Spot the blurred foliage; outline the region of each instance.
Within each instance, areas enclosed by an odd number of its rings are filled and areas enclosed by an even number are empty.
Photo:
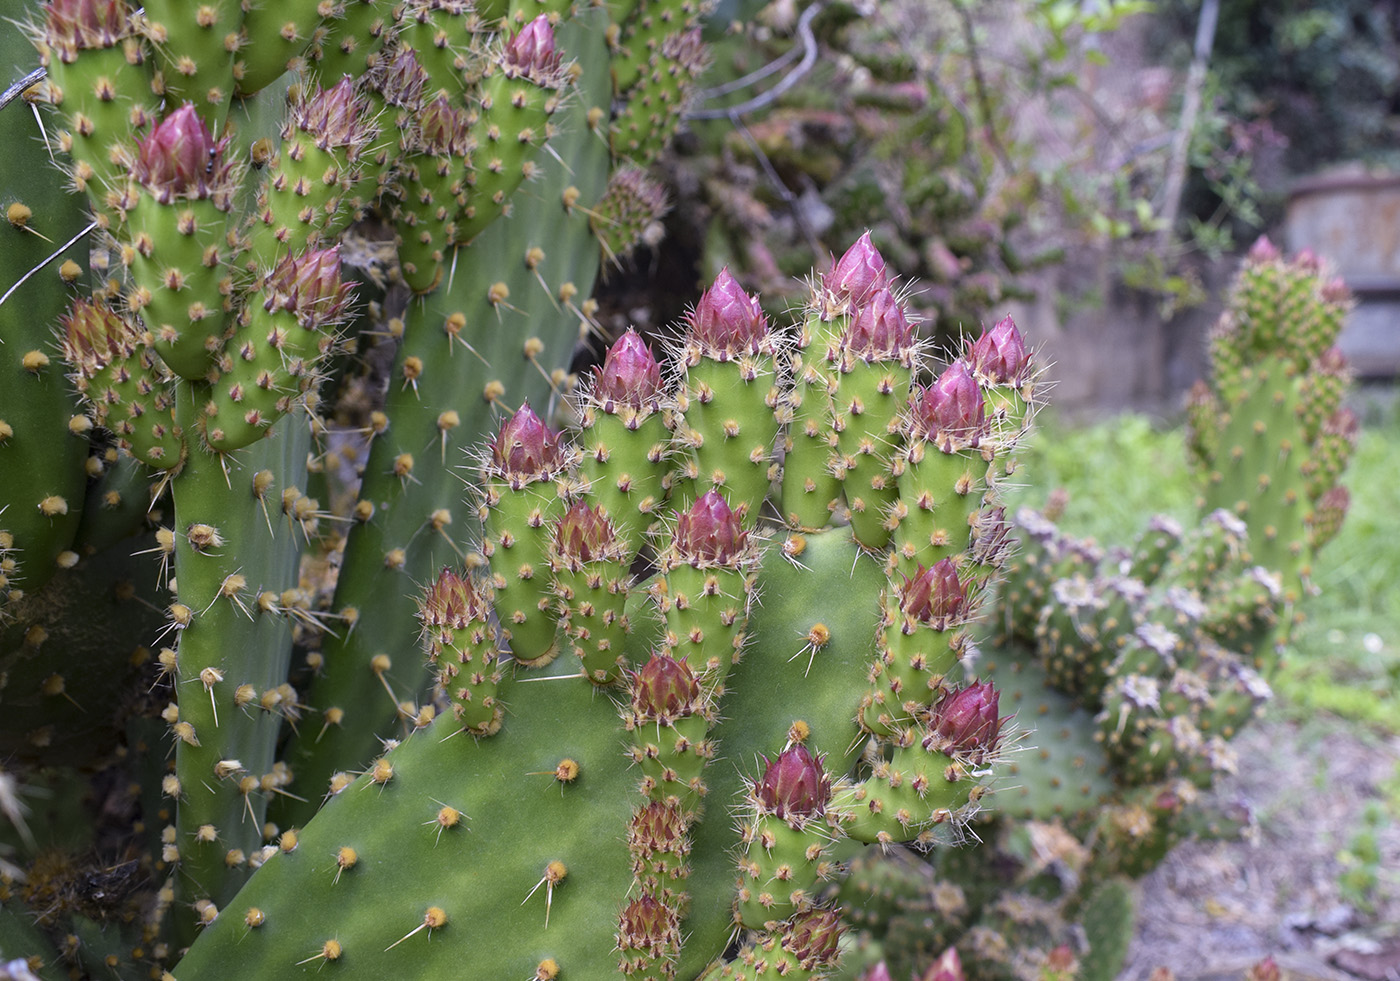
[[[1307,173],[1336,162],[1357,159],[1397,165],[1397,138],[1400,134],[1400,3],[1395,0],[1235,0],[1222,4],[1211,62],[1220,110],[1230,118],[1267,121],[1287,140],[1286,167],[1292,173]],[[1162,49],[1176,47],[1179,61],[1186,61],[1200,8],[1199,0],[1164,0],[1157,7]]]

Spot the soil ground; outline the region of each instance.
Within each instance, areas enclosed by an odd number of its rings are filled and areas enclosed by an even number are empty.
[[[1268,954],[1276,959],[1288,980],[1400,981],[1400,815],[1395,808],[1400,780],[1400,738],[1363,731],[1333,719],[1317,718],[1302,723],[1259,721],[1236,740],[1240,771],[1215,791],[1228,800],[1244,798],[1254,809],[1260,826],[1253,841],[1191,843],[1175,850],[1161,867],[1141,885],[1137,932],[1121,981],[1145,981],[1157,966],[1169,967],[1179,981],[1239,981],[1250,966]],[[1358,895],[1342,888],[1343,873],[1353,866],[1357,833],[1366,828],[1369,807],[1379,852],[1375,885]]]

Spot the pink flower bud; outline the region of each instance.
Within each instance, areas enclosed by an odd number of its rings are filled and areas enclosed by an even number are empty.
[[[884,259],[874,246],[867,230],[833,266],[823,280],[824,287],[839,299],[844,300],[852,306],[860,305],[873,291],[886,286],[888,275]]]
[[[51,47],[74,50],[87,50],[111,47],[128,34],[130,9],[126,0],[51,0],[45,10],[45,40]]]
[[[420,618],[426,627],[436,627],[457,630],[463,629],[473,622],[486,622],[486,602],[477,589],[470,575],[462,575],[449,568],[444,568],[435,582],[430,585],[421,603]]]
[[[914,331],[902,307],[888,288],[879,288],[856,311],[845,333],[844,344],[849,350],[874,360],[883,360],[895,357],[910,347],[913,341]]]
[[[595,370],[592,392],[595,398],[609,408],[620,405],[642,408],[654,404],[661,392],[661,372],[659,364],[642,338],[634,329],[628,329],[611,346],[605,357],[603,365]]]
[[[923,976],[921,981],[966,981],[966,975],[960,961],[956,948],[949,946],[938,958]]]
[[[693,714],[700,701],[701,691],[694,674],[684,659],[677,660],[657,651],[640,671],[632,675],[632,704],[635,712],[644,718],[666,721]]]
[[[689,510],[680,514],[674,539],[675,548],[686,561],[692,564],[711,562],[723,565],[732,563],[744,549],[748,536],[743,528],[739,515],[732,511],[723,497],[715,491],[710,491],[698,499]]]
[[[293,111],[296,127],[316,138],[317,145],[323,148],[352,146],[363,142],[373,130],[367,98],[357,93],[355,82],[350,76],[343,76],[340,81],[330,88],[317,88],[314,94],[295,105]]]
[[[1322,286],[1321,295],[1324,302],[1331,304],[1348,304],[1353,300],[1353,295],[1349,287],[1341,277],[1331,277]]]
[[[725,268],[719,273],[711,287],[705,292],[688,319],[691,336],[707,350],[719,353],[722,357],[731,357],[741,353],[757,353],[759,342],[767,332],[767,324],[756,296],[748,295]]]
[[[1266,235],[1260,235],[1248,250],[1247,260],[1250,264],[1257,265],[1279,260],[1282,255],[1279,250]]]
[[[491,446],[492,464],[499,474],[536,480],[558,468],[562,460],[559,434],[543,423],[526,402],[513,416],[504,423]]]
[[[585,501],[579,500],[557,521],[555,539],[558,553],[573,561],[584,563],[608,556],[615,542],[613,525],[604,512],[595,509]]]
[[[315,330],[338,318],[350,299],[351,286],[341,280],[339,246],[324,249],[310,250],[300,255],[284,258],[269,275],[264,285],[264,308],[270,311],[282,309],[294,314],[301,325]]]
[[[689,846],[686,840],[687,821],[679,801],[673,797],[663,801],[652,800],[634,814],[629,827],[628,839],[629,850],[636,856],[645,858],[659,852],[670,851]]]
[[[933,384],[926,388],[916,397],[913,418],[915,434],[937,443],[942,449],[951,450],[953,443],[973,443],[984,430],[986,422],[983,395],[979,385],[963,361],[954,362]]]
[[[836,910],[817,908],[798,914],[790,924],[783,944],[798,960],[804,971],[817,971],[835,962],[838,955],[843,926],[840,915]]]
[[[191,103],[187,102],[154,127],[139,145],[133,176],[164,204],[176,197],[204,198],[209,196],[208,177],[217,169],[224,142],[217,142]]]
[[[999,694],[991,683],[976,682],[967,687],[946,692],[930,711],[928,734],[923,742],[925,748],[979,763],[995,752],[1000,736],[1001,725],[1007,719],[998,716]]]
[[[823,815],[831,797],[831,783],[823,768],[821,758],[816,758],[803,746],[799,744],[786,749],[774,761],[768,762],[764,774],[753,786],[760,805],[765,811],[785,820],[802,820]]]
[[[541,14],[531,21],[507,43],[505,55],[506,64],[526,75],[546,75],[556,70],[562,58],[562,52],[556,52],[554,34],[547,15]]]
[[[991,330],[985,331],[971,347],[968,357],[975,375],[991,384],[1020,385],[1023,381],[1028,359],[1023,337],[1009,315],[997,323]]]
[[[646,892],[624,906],[619,918],[619,947],[623,950],[643,950],[655,956],[667,954],[675,943],[677,926],[675,911]]]
[[[956,619],[964,612],[968,598],[967,584],[960,582],[955,564],[948,558],[944,558],[928,569],[920,565],[913,579],[906,577],[900,593],[900,607],[907,616],[924,623],[945,622]]]
[[[886,963],[882,960],[868,969],[862,976],[860,981],[893,981]]]
[[[430,154],[445,156],[465,156],[468,150],[470,121],[466,111],[454,108],[446,96],[439,95],[424,107],[419,117],[419,122],[423,151]]]

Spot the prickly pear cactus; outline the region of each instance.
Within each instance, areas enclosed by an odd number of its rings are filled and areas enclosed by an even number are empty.
[[[1043,514],[1025,510],[1013,518],[1021,548],[1009,565],[980,646],[977,675],[995,681],[1004,701],[1034,733],[1006,765],[1006,787],[995,794],[995,818],[977,830],[987,848],[934,856],[932,874],[940,883],[963,888],[978,916],[956,943],[968,977],[1040,977],[1074,921],[1083,924],[1089,946],[1071,949],[1080,976],[1111,977],[1117,972],[1133,924],[1119,914],[1131,905],[1130,880],[1147,874],[1184,838],[1238,834],[1251,816],[1201,802],[1202,792],[1236,765],[1229,742],[1271,697],[1267,679],[1285,651],[1316,552],[1334,535],[1346,511],[1347,493],[1339,482],[1355,442],[1357,420],[1340,402],[1347,382],[1345,361],[1333,345],[1350,303],[1346,289],[1308,252],[1289,261],[1262,239],[1244,261],[1211,340],[1212,378],[1192,391],[1187,448],[1200,479],[1200,518],[1193,528],[1164,517],[1153,518],[1132,546],[1109,549],[1068,536]],[[908,958],[910,947],[871,927],[892,964]],[[875,887],[887,871],[856,870]],[[917,970],[931,969],[926,952]]]

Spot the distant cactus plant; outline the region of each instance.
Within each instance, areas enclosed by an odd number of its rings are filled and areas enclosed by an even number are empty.
[[[704,62],[697,31],[702,5],[683,0],[614,4],[349,0],[314,7],[133,5],[123,0],[46,0],[28,17],[47,79],[1,110],[8,241],[0,327],[0,743],[14,772],[0,773],[0,955],[42,976],[293,977],[328,969],[361,977],[822,978],[835,972],[849,922],[835,899],[852,850],[949,840],[979,809],[1008,738],[1006,684],[962,674],[1013,540],[998,498],[1039,400],[1035,362],[1013,323],[998,323],[935,374],[905,312],[900,284],[865,235],[815,281],[797,326],[778,324],[726,273],[703,294],[662,358],[624,333],[589,383],[570,393],[569,356],[593,309],[587,297],[599,265],[647,230],[662,199],[634,175],[657,154]],[[1192,556],[1210,560],[1238,522],[1203,535]],[[1231,611],[1258,598],[1242,580]]]

